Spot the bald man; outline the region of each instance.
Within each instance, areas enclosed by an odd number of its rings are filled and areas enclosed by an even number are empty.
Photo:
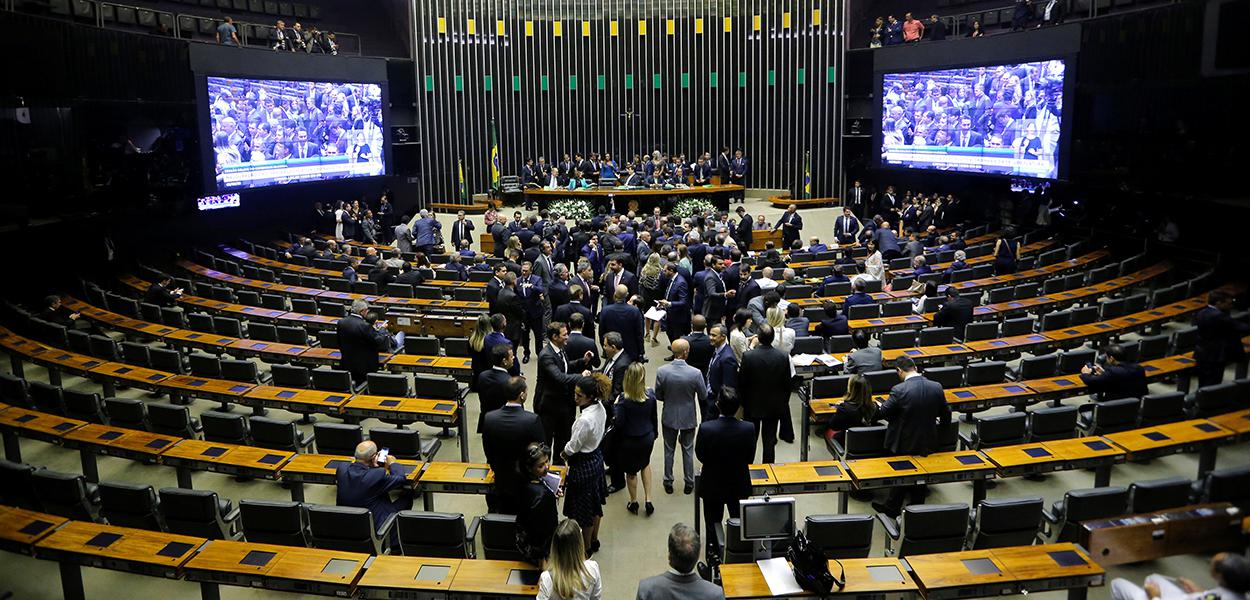
[[[657,369],[655,391],[657,400],[662,403],[661,423],[664,442],[664,486],[666,493],[673,494],[673,462],[676,443],[681,442],[683,459],[684,493],[689,494],[693,491],[694,473],[694,461],[693,450],[695,431],[698,424],[698,408],[704,405],[707,390],[702,372],[686,363],[690,349],[689,342],[683,338],[672,341],[671,347],[674,357],[674,361]]]
[[[379,528],[400,511],[412,509],[413,497],[408,491],[411,486],[406,477],[408,470],[403,466],[396,464],[393,456],[386,456],[384,460],[379,460],[379,449],[373,441],[364,441],[357,446],[354,453],[355,462],[336,468],[336,504],[342,506],[366,508],[372,513],[375,525]],[[398,544],[397,530],[392,529],[391,546]],[[392,500],[390,491],[401,490],[398,499]]]

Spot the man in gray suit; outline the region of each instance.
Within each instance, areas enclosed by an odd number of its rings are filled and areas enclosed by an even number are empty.
[[[882,369],[882,354],[881,349],[869,346],[870,337],[862,330],[858,330],[853,333],[853,340],[857,349],[848,356],[845,363],[845,372],[849,374],[861,374]]]
[[[667,572],[640,581],[635,600],[723,600],[725,596],[722,588],[702,578],[696,571],[700,545],[700,536],[692,527],[683,523],[674,525],[668,538],[668,556],[669,568]]]
[[[951,421],[951,410],[945,398],[942,385],[921,375],[912,359],[906,356],[901,356],[893,361],[901,382],[893,387],[888,398],[878,409],[878,417],[888,422],[884,447],[894,456],[925,456],[933,452],[938,442],[939,427],[944,428],[949,426]],[[900,514],[905,496],[909,496],[909,503],[920,504],[924,501],[925,485],[892,486],[886,503],[873,502],[872,507],[877,511],[895,518]]]
[[[688,341],[680,338],[672,342],[671,349],[675,358],[672,362],[659,368],[656,375],[655,391],[657,400],[663,404],[661,421],[664,444],[664,488],[667,494],[673,494],[673,467],[675,446],[680,441],[682,450],[684,485],[683,492],[688,495],[693,492],[694,476],[694,463],[693,450],[695,430],[699,423],[696,406],[703,406],[707,392],[702,372],[686,363],[690,348]]]
[[[394,244],[399,251],[410,253],[413,251],[413,246],[414,238],[408,224],[407,219],[403,219],[394,229],[394,235],[395,239]]]

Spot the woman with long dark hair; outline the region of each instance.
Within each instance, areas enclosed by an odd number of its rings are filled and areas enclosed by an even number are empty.
[[[524,484],[518,490],[516,525],[516,541],[518,550],[526,561],[541,567],[548,555],[552,538],[558,524],[557,499],[563,493],[559,488],[552,490],[544,479],[550,466],[550,449],[540,442],[531,442],[517,462],[517,469]]]

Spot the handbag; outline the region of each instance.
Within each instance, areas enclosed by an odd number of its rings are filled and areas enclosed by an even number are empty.
[[[810,542],[802,532],[796,532],[790,546],[787,551],[787,559],[791,564],[796,581],[804,590],[822,595],[830,594],[835,585],[840,591],[845,585],[844,571],[839,563],[839,575],[835,578],[829,567],[829,561],[818,546]]]

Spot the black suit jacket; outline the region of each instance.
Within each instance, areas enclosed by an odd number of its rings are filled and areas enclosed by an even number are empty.
[[[761,346],[743,353],[740,371],[750,376],[740,378],[739,390],[745,417],[752,419],[767,419],[780,418],[785,412],[785,407],[789,400],[791,390],[789,357],[782,351],[772,347]]]
[[[374,522],[380,524],[399,511],[389,497],[390,491],[408,486],[406,478],[407,468],[397,464],[392,465],[390,474],[380,467],[369,467],[357,461],[336,469],[336,505],[341,506],[366,508],[373,514]]]
[[[356,376],[379,370],[379,353],[390,351],[391,338],[388,333],[374,328],[358,315],[351,314],[338,321],[336,328],[341,355],[341,367]]]
[[[1087,374],[1080,374],[1081,380],[1085,383],[1091,393],[1099,394],[1098,401],[1105,401],[1128,398],[1140,398],[1148,394],[1146,378],[1144,369],[1140,365],[1133,363],[1123,363],[1114,365],[1106,365],[1101,375]]]
[[[568,356],[578,358],[584,357],[586,351],[590,351],[594,358],[585,366],[590,367],[598,367],[600,363],[599,351],[595,339],[579,333],[575,336],[571,331],[565,349]]]
[[[694,332],[683,337],[690,345],[690,350],[686,362],[703,373],[707,373],[714,351],[710,341],[710,337],[706,333],[700,332]]]
[[[599,319],[600,335],[613,331],[620,333],[623,339],[624,350],[632,357],[641,357],[643,349],[644,324],[642,314],[637,308],[629,304],[623,302],[612,304],[604,307],[600,314]]]
[[[753,240],[753,224],[751,215],[744,213],[742,218],[738,221],[735,236],[739,244],[739,248],[744,253],[749,250]]]
[[[1194,323],[1198,330],[1198,338],[1194,353],[1194,359],[1200,363],[1226,363],[1239,360],[1246,354],[1240,338],[1250,332],[1250,325],[1233,319],[1229,314],[1212,306],[1207,306],[1195,315]]]
[[[504,315],[506,319],[505,336],[510,340],[517,340],[521,339],[522,326],[524,322],[524,306],[522,298],[516,293],[514,288],[504,287],[499,292],[495,305],[495,311]]]
[[[941,384],[927,379],[922,376],[915,376],[894,386],[888,398],[879,408],[878,418],[888,421],[885,444],[888,450],[895,455],[928,455],[936,446],[938,425],[945,426],[950,424],[951,410],[945,398]]]
[[[611,378],[612,386],[611,396],[610,400],[613,401],[622,393],[624,376],[629,366],[633,361],[633,357],[628,352],[622,351],[619,357],[612,363],[612,357],[605,356],[602,360],[605,364],[601,368],[597,369],[601,372],[605,369],[607,369],[606,375]]]
[[[741,398],[738,388],[738,381],[739,363],[730,345],[726,343],[718,351],[714,346],[712,360],[707,371],[707,378],[709,390],[709,403],[714,405],[725,393],[733,393]]]
[[[727,415],[702,422],[696,434],[695,453],[702,466],[698,495],[709,502],[722,502],[743,499],[751,496],[751,484],[749,465],[755,457],[756,431],[754,424]]]
[[[535,409],[538,414],[548,414],[553,415],[570,414],[574,413],[573,388],[585,366],[584,357],[573,361],[566,352],[567,370],[563,369],[554,347],[548,343],[539,354],[536,390],[535,395]]]
[[[955,337],[961,339],[963,338],[966,325],[973,321],[973,307],[971,301],[965,298],[959,297],[945,303],[935,314],[933,318],[933,324],[937,327],[953,327]]]
[[[557,306],[553,313],[552,320],[562,322],[567,325],[569,321],[569,317],[575,312],[583,315],[584,321],[582,333],[591,340],[595,340],[595,321],[591,309],[586,304],[569,302],[565,304]]]
[[[523,481],[517,470],[517,461],[523,454],[527,444],[545,441],[545,434],[539,416],[519,406],[504,406],[487,414],[481,425],[483,452],[494,473],[496,490],[508,489],[510,494]]]
[[[476,380],[475,389],[478,395],[480,403],[480,409],[476,432],[482,433],[485,416],[489,413],[502,407],[509,400],[505,393],[505,384],[512,378],[508,372],[491,368],[479,374]]]

